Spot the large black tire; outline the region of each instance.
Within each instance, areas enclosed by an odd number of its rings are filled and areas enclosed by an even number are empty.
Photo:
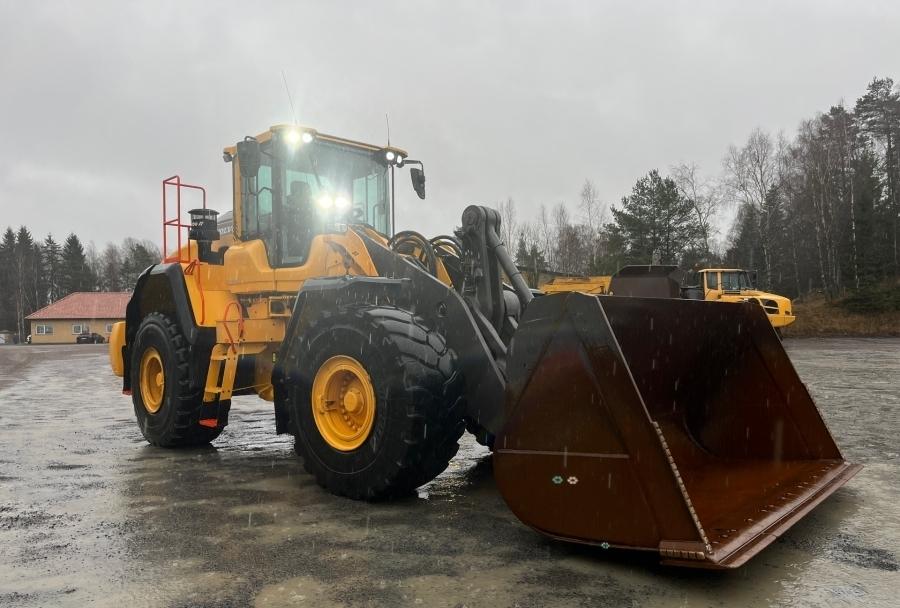
[[[223,426],[213,427],[202,426],[199,422],[205,406],[202,400],[202,391],[191,389],[188,345],[177,324],[169,316],[159,313],[151,313],[142,320],[131,348],[131,381],[133,405],[139,427],[146,440],[153,445],[164,447],[180,447],[204,445],[215,439],[223,430]],[[150,348],[156,349],[162,361],[164,383],[162,404],[156,412],[152,413],[145,407],[141,386],[141,362],[143,354]],[[231,404],[224,402],[219,404],[220,409]]]
[[[365,306],[326,316],[316,321],[292,347],[294,362],[285,382],[286,403],[296,439],[296,452],[303,458],[305,469],[324,487],[333,493],[355,499],[376,500],[405,495],[442,473],[458,450],[458,441],[464,431],[464,381],[456,369],[455,355],[440,336],[407,311],[391,307]],[[325,361],[340,355],[353,357],[366,369],[374,389],[376,405],[373,427],[363,444],[351,451],[334,449],[319,433],[312,411],[312,386],[316,374]]]

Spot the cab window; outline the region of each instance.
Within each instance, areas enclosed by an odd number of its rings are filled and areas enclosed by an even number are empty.
[[[242,239],[246,240],[257,239],[263,240],[271,261],[275,247],[273,225],[272,159],[265,151],[266,147],[264,145],[260,168],[255,183],[246,184],[247,191],[242,194]]]
[[[738,291],[751,288],[749,278],[746,272],[724,272],[722,275],[722,289],[730,291]]]
[[[707,285],[707,289],[713,290],[718,288],[718,273],[710,272],[705,273]]]
[[[390,202],[386,166],[377,162],[372,152],[321,140],[297,149],[283,146],[283,161],[282,187],[285,193],[282,211],[282,223],[279,230],[281,241],[281,266],[296,266],[304,264],[308,258],[313,238],[317,235],[332,232],[343,232],[349,223],[365,223],[384,233],[389,233]]]
[[[256,178],[241,181],[242,200],[242,240],[261,239],[265,244],[271,267],[290,267],[304,265],[308,260],[313,239],[318,235],[344,232],[349,224],[365,223],[386,234],[390,233],[390,202],[388,167],[377,160],[372,151],[321,139],[300,145],[275,134],[271,140],[260,145],[260,168]]]

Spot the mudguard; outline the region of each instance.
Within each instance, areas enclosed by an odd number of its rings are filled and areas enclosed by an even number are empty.
[[[182,270],[180,264],[171,263],[151,266],[144,270],[138,278],[131,298],[126,307],[126,315],[125,344],[123,348],[124,373],[123,378],[123,390],[130,391],[130,361],[129,346],[133,343],[142,319],[152,312],[164,313],[176,320],[185,338],[192,348],[211,349],[215,341],[215,329],[198,326],[194,318]],[[205,378],[208,356],[201,361],[198,357],[191,357],[192,378]],[[196,383],[197,388],[202,388],[202,380]]]

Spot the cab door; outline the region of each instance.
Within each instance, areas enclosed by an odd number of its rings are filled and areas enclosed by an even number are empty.
[[[721,295],[720,284],[720,277],[718,272],[712,272],[708,271],[703,273],[704,279],[704,294],[705,300],[715,300],[720,299]]]

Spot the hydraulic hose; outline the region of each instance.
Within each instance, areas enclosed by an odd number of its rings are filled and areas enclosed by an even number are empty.
[[[523,308],[532,300],[534,296],[531,291],[514,262],[504,244],[495,230],[487,230],[488,245],[493,251],[498,262],[510,280],[518,296]]]

